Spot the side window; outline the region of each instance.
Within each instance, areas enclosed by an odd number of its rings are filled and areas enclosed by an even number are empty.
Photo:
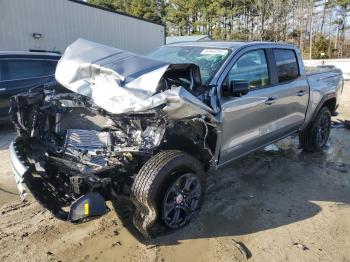
[[[55,71],[55,68],[57,63],[56,61],[34,60],[25,60],[16,59],[12,60],[6,60],[5,65],[4,80],[11,80],[29,78],[44,76],[53,75]]]
[[[245,82],[249,82],[250,88],[254,88],[261,87],[265,86],[269,84],[269,80],[268,67],[264,50],[254,50],[242,55],[233,66],[228,75],[229,81]]]
[[[283,82],[291,80],[297,78],[299,75],[299,70],[296,56],[294,51],[293,50],[283,49],[274,49],[273,51],[276,62],[277,68],[278,78],[279,82]]]
[[[3,62],[4,61],[0,60],[0,81],[4,80],[4,69]]]

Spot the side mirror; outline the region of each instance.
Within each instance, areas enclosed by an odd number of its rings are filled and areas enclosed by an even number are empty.
[[[234,96],[239,97],[248,93],[250,88],[249,87],[249,82],[239,81],[230,81],[230,82],[224,85],[223,88],[223,94],[229,96]]]

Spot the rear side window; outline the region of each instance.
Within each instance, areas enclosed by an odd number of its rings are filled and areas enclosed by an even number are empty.
[[[279,82],[283,82],[291,80],[297,78],[299,75],[299,70],[296,56],[294,51],[293,50],[283,49],[274,49],[273,51],[276,62],[277,68],[278,78]]]
[[[6,80],[12,80],[30,78],[46,76],[52,75],[55,73],[55,69],[58,61],[35,60],[25,60],[15,59],[13,60],[8,60],[4,61],[4,73],[3,78]]]

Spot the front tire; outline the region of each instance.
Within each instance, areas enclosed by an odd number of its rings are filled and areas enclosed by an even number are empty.
[[[146,237],[154,237],[160,232],[159,228],[177,229],[182,227],[189,223],[198,213],[202,205],[204,194],[206,176],[202,166],[198,160],[184,152],[176,150],[167,150],[157,154],[147,161],[136,176],[132,188],[132,193],[131,198],[136,207],[133,219],[134,226]]]
[[[322,107],[318,113],[315,119],[311,124],[311,125],[301,132],[300,131],[299,138],[300,144],[303,149],[308,152],[314,152],[321,151],[325,146],[328,140],[330,132],[331,124],[331,113],[327,107]]]

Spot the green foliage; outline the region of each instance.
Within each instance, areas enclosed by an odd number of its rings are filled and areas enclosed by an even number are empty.
[[[330,58],[329,50],[330,46],[330,43],[328,39],[326,39],[323,35],[320,35],[316,36],[316,39],[314,43],[314,47],[312,50],[312,58],[315,59],[325,59]]]
[[[115,6],[115,2],[117,1],[113,0],[89,0],[89,3],[100,6],[106,8],[114,10],[116,10]]]
[[[257,40],[290,42],[299,46],[304,54],[312,52],[312,57],[319,58],[321,53],[325,53],[325,56],[339,56],[350,55],[350,45],[346,45],[346,36],[345,31],[349,24],[350,0],[88,0],[93,4],[153,21],[165,24],[168,35],[181,35],[204,34],[210,35],[213,39],[228,40]],[[335,53],[336,48],[339,52]]]
[[[161,22],[162,9],[163,5],[163,1],[135,0],[89,0],[89,3],[97,5],[103,7],[108,8],[112,10],[126,13],[135,16],[150,20],[156,22]]]

